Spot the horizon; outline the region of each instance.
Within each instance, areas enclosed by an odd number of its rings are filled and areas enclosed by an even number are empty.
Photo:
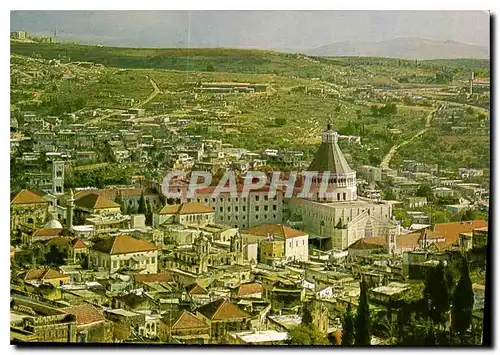
[[[363,42],[378,43],[404,38],[417,38],[425,40],[445,42],[450,41],[476,46],[489,47],[489,12],[479,11],[276,11],[185,11],[11,11],[11,31],[23,30],[35,35],[49,35],[56,29],[58,40],[110,47],[143,48],[220,48],[255,49],[281,51],[307,51],[331,44],[345,42]]]

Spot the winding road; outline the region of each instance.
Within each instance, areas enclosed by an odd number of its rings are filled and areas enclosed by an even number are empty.
[[[430,128],[431,121],[437,111],[437,109],[436,109],[429,113],[429,114],[426,119],[426,121],[425,128],[419,131],[413,136],[409,139],[395,145],[391,148],[387,155],[383,158],[381,163],[380,166],[381,169],[385,169],[389,168],[389,164],[392,158],[399,148],[406,145],[422,135]]]
[[[153,92],[143,101],[136,106],[138,108],[139,108],[145,105],[155,98],[158,94],[162,93],[157,84],[154,80],[148,77],[152,86],[153,86]]]

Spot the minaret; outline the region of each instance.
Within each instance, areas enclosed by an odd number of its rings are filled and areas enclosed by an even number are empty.
[[[74,200],[75,202],[73,191],[74,190],[70,189],[68,201],[67,199],[67,210],[66,208],[67,216],[66,215],[67,222],[66,220],[67,227],[68,229],[72,229],[73,225],[73,220]]]

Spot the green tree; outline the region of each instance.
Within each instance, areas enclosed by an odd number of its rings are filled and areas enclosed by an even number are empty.
[[[144,195],[144,191],[142,191],[141,194],[140,201],[139,199],[138,212],[140,214],[146,214],[147,212],[147,206],[146,201]]]
[[[363,279],[360,286],[360,293],[359,302],[357,310],[357,315],[355,321],[355,345],[365,346],[371,344],[371,323],[369,307],[367,291],[367,285]]]
[[[464,258],[462,262],[460,279],[454,291],[452,302],[451,317],[452,315],[452,327],[453,331],[463,336],[466,331],[470,328],[472,320],[472,313],[474,301],[474,296],[472,288],[472,283],[470,277],[470,273],[467,260]]]
[[[346,313],[344,317],[343,323],[342,334],[342,345],[345,346],[349,346],[354,344],[355,337],[354,330],[354,321],[351,308],[351,304],[349,303],[347,307]]]
[[[302,314],[302,324],[308,326],[313,324],[313,318],[311,309],[312,305],[311,302],[309,302],[304,304]]]
[[[434,200],[434,194],[430,185],[426,184],[421,184],[423,185],[420,185],[416,192],[416,196],[422,197],[426,197],[429,202],[435,201]]]
[[[67,253],[62,250],[53,244],[50,248],[49,253],[48,251],[45,255],[45,263],[49,265],[56,266],[64,265],[66,262]]]
[[[290,339],[291,337],[290,344],[293,345],[330,345],[330,343],[324,334],[321,333],[318,328],[313,325],[301,325],[294,328],[290,331]]]
[[[444,264],[440,261],[436,267],[429,268],[426,278],[423,293],[423,297],[427,305],[429,317],[437,324],[444,324],[446,321],[446,315],[450,307],[450,276],[446,273]]]

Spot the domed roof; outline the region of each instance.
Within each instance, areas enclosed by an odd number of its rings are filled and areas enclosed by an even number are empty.
[[[44,229],[63,229],[63,227],[61,223],[57,220],[55,219],[53,219],[49,221],[44,225]]]

